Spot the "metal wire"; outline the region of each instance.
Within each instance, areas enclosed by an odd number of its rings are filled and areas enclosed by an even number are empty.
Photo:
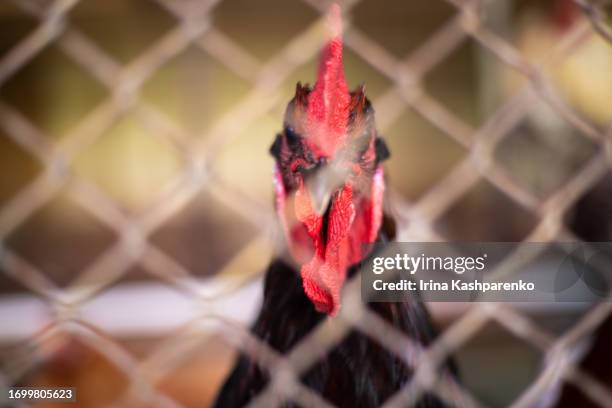
[[[376,339],[416,370],[412,381],[384,404],[396,408],[416,401],[423,392],[431,392],[455,405],[471,407],[485,405],[451,379],[433,375],[436,366],[493,320],[548,355],[547,365],[535,381],[511,405],[529,408],[560,376],[601,406],[612,406],[612,391],[567,360],[568,347],[591,333],[612,311],[612,303],[602,304],[588,312],[573,328],[559,338],[545,330],[519,311],[507,305],[474,304],[427,349],[423,349],[361,304],[359,277],[347,285],[344,309],[336,320],[326,320],[284,356],[255,338],[247,329],[204,308],[201,315],[142,362],[136,361],[109,333],[104,333],[78,317],[79,306],[123,277],[134,264],[205,303],[238,289],[244,281],[217,293],[203,293],[190,278],[190,271],[152,244],[147,236],[186,206],[201,191],[209,191],[257,226],[274,215],[239,191],[224,184],[212,169],[220,150],[259,117],[271,111],[279,101],[281,83],[299,67],[317,54],[321,43],[322,19],[290,39],[275,56],[263,65],[212,23],[209,14],[218,1],[177,2],[169,0],[153,0],[176,18],[178,24],[125,66],[99,47],[66,19],[79,0],[56,0],[46,7],[34,0],[13,0],[25,13],[39,20],[38,28],[13,46],[0,62],[0,86],[50,44],[57,44],[72,60],[107,87],[110,95],[81,119],[77,126],[54,145],[43,132],[8,104],[0,103],[0,124],[10,138],[45,165],[42,174],[19,191],[0,210],[0,262],[7,273],[49,303],[57,312],[55,323],[29,341],[31,346],[40,345],[59,332],[69,333],[81,339],[112,362],[130,381],[129,391],[113,404],[119,406],[135,394],[155,407],[175,407],[180,405],[155,388],[155,384],[170,370],[172,355],[193,352],[186,335],[196,333],[204,337],[217,333],[270,371],[272,382],[250,405],[268,407],[288,399],[310,407],[332,405],[299,381],[299,377],[354,329]],[[556,95],[548,78],[550,68],[568,56],[586,38],[597,34],[610,41],[609,29],[604,26],[600,7],[579,0],[586,16],[536,66],[528,61],[514,46],[484,25],[479,11],[481,1],[450,1],[457,14],[404,59],[398,59],[353,25],[346,28],[345,45],[393,83],[393,87],[374,101],[383,132],[408,107],[471,152],[417,202],[404,202],[399,193],[393,193],[400,215],[421,228],[423,239],[444,239],[434,232],[433,224],[477,183],[486,179],[509,198],[538,216],[537,226],[524,241],[554,242],[572,236],[563,223],[563,214],[610,169],[610,135],[589,123]],[[150,132],[172,144],[187,161],[182,177],[146,210],[129,216],[97,185],[72,173],[67,164],[102,136],[125,112],[132,112]],[[61,191],[67,191],[71,198],[117,234],[117,242],[87,266],[72,284],[61,291],[29,261],[2,244],[7,237]],[[253,89],[220,118],[203,137],[192,137],[139,95],[141,86],[163,65],[191,45],[201,48],[238,76],[253,84]],[[507,175],[492,153],[536,104],[546,104],[578,132],[599,144],[601,151],[549,197],[541,200]],[[426,92],[422,78],[468,39],[472,39],[528,81],[478,128],[471,126]],[[322,14],[328,7],[327,1],[303,0]],[[511,256],[498,266],[501,274],[517,266]],[[18,362],[15,373],[25,372],[35,359]],[[358,1],[343,1],[343,11],[348,17]]]

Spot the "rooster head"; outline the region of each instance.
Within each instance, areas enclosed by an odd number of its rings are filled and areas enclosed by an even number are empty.
[[[333,5],[329,13],[330,38],[322,50],[316,83],[313,88],[297,84],[295,95],[286,110],[283,130],[275,139],[270,151],[276,160],[274,172],[276,208],[281,221],[292,257],[300,265],[304,291],[319,312],[336,315],[340,307],[340,292],[346,278],[348,268],[364,258],[377,238],[383,216],[384,173],[381,161],[388,157],[388,152],[382,139],[378,137],[375,127],[373,110],[362,86],[353,92],[349,92],[344,73],[342,54],[341,20],[339,6]]]

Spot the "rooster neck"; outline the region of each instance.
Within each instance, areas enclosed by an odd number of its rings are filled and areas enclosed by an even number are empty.
[[[395,354],[387,350],[376,341],[358,331],[352,330],[334,347],[299,378],[307,386],[335,405],[342,407],[379,406],[411,380],[412,370]],[[252,328],[252,333],[282,355],[287,354],[326,318],[325,314],[317,312],[309,298],[305,295],[299,272],[287,262],[279,258],[272,262],[266,274],[263,303],[260,314]],[[368,307],[394,327],[425,347],[435,339],[436,335],[425,307],[418,296],[410,296],[403,302],[368,303]],[[270,380],[269,374],[246,355],[242,355],[220,393],[214,407],[236,407],[245,406],[266,387]],[[446,407],[439,400],[426,393],[415,407]],[[382,230],[373,253],[383,250],[388,240],[386,233]],[[355,275],[363,262],[350,268],[348,275]],[[454,373],[453,363],[448,361],[444,369]],[[291,402],[281,405],[285,407],[296,407]]]
[[[378,342],[359,331],[352,330],[323,357],[317,360],[308,371],[301,375],[300,381],[328,401],[339,407],[368,407],[379,406],[409,382],[413,372],[397,355],[386,349]],[[263,302],[260,313],[251,330],[253,334],[279,353],[286,355],[302,340],[306,337],[326,318],[325,314],[317,312],[304,292],[299,271],[287,261],[277,257],[270,265],[265,277]],[[416,343],[426,347],[434,341],[436,334],[424,305],[418,296],[409,296],[402,302],[367,303],[367,307]],[[266,388],[270,380],[269,374],[252,359],[242,354],[218,396],[215,407],[241,407],[246,405]],[[383,250],[394,234],[394,225],[390,217],[386,217],[369,258]],[[447,407],[435,397],[425,393],[415,407]],[[456,376],[456,369],[453,362],[449,360],[440,368]],[[363,260],[348,270],[348,275],[353,277],[367,260]],[[289,401],[281,405],[286,408],[297,407]],[[408,360],[415,357],[407,355]]]

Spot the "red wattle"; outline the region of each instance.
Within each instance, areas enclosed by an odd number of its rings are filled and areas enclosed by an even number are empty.
[[[325,244],[321,235],[322,217],[317,215],[312,209],[310,197],[306,189],[301,185],[296,194],[295,210],[298,220],[306,225],[315,247],[315,251],[312,259],[301,267],[301,273],[305,292],[319,311],[327,313],[333,316],[338,313],[340,306],[340,292],[346,278],[346,272],[353,258],[350,232],[356,214],[353,199],[353,187],[347,184],[334,196],[328,218],[327,238]]]

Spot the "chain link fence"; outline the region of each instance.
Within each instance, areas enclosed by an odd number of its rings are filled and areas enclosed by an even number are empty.
[[[229,183],[214,170],[216,160],[225,147],[249,129],[256,120],[278,109],[286,103],[280,88],[305,63],[316,58],[323,40],[324,24],[322,17],[284,42],[282,48],[263,63],[217,26],[211,15],[219,0],[184,1],[151,0],[173,17],[176,24],[126,64],[100,46],[72,23],[69,17],[79,0],[12,0],[19,11],[36,20],[36,28],[10,47],[0,61],[0,88],[51,44],[107,88],[107,95],[58,141],[52,138],[8,102],[0,101],[0,125],[9,139],[41,163],[44,169],[0,207],[0,260],[2,271],[54,309],[54,321],[22,344],[22,352],[9,357],[2,375],[3,386],[13,385],[39,360],[34,352],[60,333],[69,333],[103,355],[130,381],[127,391],[112,402],[111,406],[133,406],[134,397],[148,406],[163,407],[181,406],[158,389],[155,384],[172,370],[172,361],[194,352],[185,339],[219,333],[229,344],[248,354],[269,370],[272,381],[250,405],[268,407],[287,399],[305,406],[331,406],[322,397],[301,383],[298,378],[355,328],[404,358],[411,349],[409,365],[416,371],[410,383],[384,404],[390,407],[411,405],[425,392],[432,392],[453,404],[470,407],[487,405],[462,386],[447,378],[436,379],[435,368],[492,320],[545,355],[547,360],[538,377],[511,404],[516,407],[531,407],[560,380],[572,384],[596,404],[612,407],[612,390],[572,362],[570,349],[612,314],[612,303],[597,304],[561,336],[552,333],[509,304],[473,303],[445,329],[434,344],[425,351],[361,304],[359,278],[348,283],[340,316],[325,321],[287,355],[281,355],[251,335],[245,325],[225,316],[216,302],[235,293],[266,271],[251,264],[243,275],[221,273],[231,265],[245,265],[245,258],[260,251],[263,265],[275,244],[265,226],[275,224],[273,210]],[[434,226],[445,213],[483,180],[496,188],[515,204],[533,214],[537,221],[522,242],[554,242],[580,239],[566,226],[566,214],[576,202],[608,173],[611,163],[612,127],[594,123],[560,96],[550,73],[587,40],[597,37],[611,42],[602,3],[579,1],[583,16],[535,63],[488,23],[497,2],[449,0],[454,15],[404,58],[398,58],[351,22],[351,13],[360,1],[343,1],[346,47],[392,84],[372,101],[382,135],[408,108],[467,150],[467,154],[417,200],[406,200],[401,191],[390,189],[392,204],[398,218],[399,240],[447,240]],[[101,187],[72,171],[71,164],[125,114],[129,111],[148,132],[180,153],[182,164],[179,177],[141,211],[127,212]],[[132,355],[110,332],[104,333],[81,316],[81,307],[124,277],[135,266],[198,300],[201,309],[179,334],[166,333],[164,343],[143,362]],[[195,137],[140,95],[144,83],[189,46],[201,49],[251,87],[199,137]],[[87,263],[69,285],[60,289],[36,265],[6,244],[7,239],[60,193],[68,196],[116,235],[113,244]],[[561,118],[565,124],[597,147],[594,154],[546,197],[536,194],[514,178],[499,161],[496,151],[538,106],[545,106]],[[204,190],[260,230],[205,282],[150,240],[151,234],[180,212]],[[498,63],[523,77],[523,82],[476,127],[432,96],[423,83],[424,77],[469,39],[482,48]],[[514,272],[530,247],[522,245],[498,267],[505,273]],[[322,16],[330,4],[324,1],[303,0],[308,6]]]

